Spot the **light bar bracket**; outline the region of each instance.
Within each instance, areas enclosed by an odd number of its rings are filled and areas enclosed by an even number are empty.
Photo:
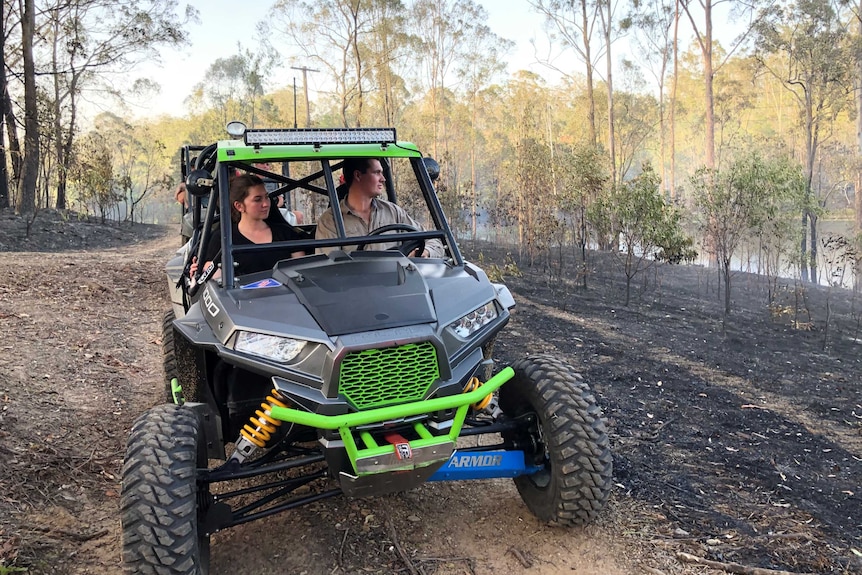
[[[312,145],[316,147],[327,144],[379,144],[383,146],[396,143],[396,128],[336,128],[332,129],[302,128],[300,129],[249,129],[244,132],[245,145],[257,147],[269,145]]]

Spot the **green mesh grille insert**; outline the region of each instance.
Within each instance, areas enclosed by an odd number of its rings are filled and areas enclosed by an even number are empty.
[[[358,409],[369,409],[423,399],[428,389],[439,377],[439,372],[435,347],[429,342],[422,342],[387,348],[363,350],[347,354],[341,363],[339,392]]]

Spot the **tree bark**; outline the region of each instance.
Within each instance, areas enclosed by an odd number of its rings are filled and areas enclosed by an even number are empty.
[[[617,181],[615,147],[615,131],[614,100],[612,76],[612,59],[611,42],[612,18],[612,1],[608,1],[606,19],[604,26],[605,43],[607,74],[608,126],[608,145],[611,173],[611,180],[612,188],[616,186]]]
[[[855,96],[856,110],[857,163],[857,170],[854,195],[855,203],[855,234],[862,242],[862,50],[857,50],[856,55],[855,70],[856,76],[855,80],[856,84]],[[862,287],[862,256],[856,260],[854,288],[858,290]],[[862,38],[862,16],[857,16],[857,34]],[[859,0],[857,14],[862,14],[862,0]]]
[[[33,52],[33,43],[35,31],[35,11],[34,0],[23,0],[22,21],[22,40],[24,71],[25,133],[24,150],[20,191],[20,201],[17,206],[17,212],[31,214],[35,212],[35,197],[39,163],[39,133],[35,68],[35,64]]]
[[[5,55],[5,2],[0,1],[0,105],[2,105],[2,114],[0,114],[0,210],[10,208],[9,182],[6,155],[6,150],[1,148],[5,141],[3,120],[6,116],[7,99],[5,96],[7,88],[6,86]]]
[[[706,143],[705,152],[706,166],[712,170],[716,167],[715,158],[715,126],[714,103],[714,73],[712,55],[712,23],[711,14],[712,0],[706,0],[704,4],[705,20],[705,37],[703,47],[703,56],[706,116]]]
[[[806,122],[805,126],[806,148],[806,202],[809,206],[814,201],[814,178],[815,160],[819,145],[819,131],[815,116],[812,88],[805,87],[805,106]],[[807,205],[803,217],[803,226],[808,225],[808,230],[803,229],[802,250],[802,259],[803,271],[803,280],[817,283],[817,241],[816,216]],[[806,235],[808,235],[808,246],[806,246]],[[810,245],[810,253],[807,251]]]
[[[588,107],[588,119],[589,141],[594,147],[597,143],[596,126],[596,118],[594,94],[593,83],[593,71],[589,38],[589,21],[587,11],[587,0],[581,0],[583,40],[584,44],[584,60],[586,68],[586,75]]]
[[[704,0],[700,3],[704,10],[704,25],[702,33],[688,8],[688,2],[683,2],[683,7],[693,27],[701,50],[705,96],[705,166],[714,172],[715,164],[715,126],[713,82],[714,78],[714,72],[712,55],[713,43],[711,10],[713,0]]]
[[[12,171],[11,178],[11,193],[15,194],[20,184],[22,156],[20,142],[18,135],[17,121],[12,107],[11,98],[8,92],[8,85],[6,85],[4,91],[0,96],[3,100],[3,108],[4,116],[2,120],[5,125],[9,146],[9,157],[11,164]]]
[[[679,20],[679,0],[675,0],[675,9],[674,24],[673,45],[673,85],[670,99],[669,122],[669,131],[670,175],[669,177],[670,185],[670,195],[672,200],[676,201],[675,174],[675,121],[677,90],[679,74],[678,56]]]

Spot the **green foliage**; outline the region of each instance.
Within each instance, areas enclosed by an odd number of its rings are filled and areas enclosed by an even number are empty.
[[[76,188],[78,200],[87,210],[98,213],[104,223],[108,212],[123,198],[116,186],[113,169],[112,151],[107,141],[100,134],[92,133],[77,142],[73,151],[74,157],[69,176],[70,181]]]
[[[730,314],[730,263],[742,241],[749,237],[757,239],[766,254],[767,266],[772,266],[772,275],[777,276],[779,263],[797,243],[799,230],[797,224],[806,206],[806,181],[800,166],[785,156],[766,158],[755,150],[741,155],[724,171],[699,170],[691,180],[698,210],[697,219],[707,248],[716,258],[723,270],[725,279],[725,312]]]
[[[236,120],[244,122],[249,127],[269,126],[276,122],[277,109],[270,97],[266,96],[265,78],[270,75],[276,61],[276,55],[272,48],[263,43],[254,50],[244,49],[240,43],[237,48],[237,53],[229,57],[216,59],[208,66],[204,81],[195,86],[190,103],[194,109],[205,111],[201,122],[196,127],[195,140],[203,142],[214,141],[223,137],[225,125],[230,121]]]
[[[522,272],[512,258],[511,254],[507,254],[503,267],[495,263],[486,264],[484,253],[480,252],[478,256],[478,264],[486,273],[490,281],[497,283],[504,281],[505,277],[522,277]]]
[[[581,257],[581,270],[582,288],[587,289],[587,248],[591,233],[588,210],[608,192],[611,177],[608,171],[609,161],[606,155],[594,146],[586,144],[580,144],[575,146],[558,146],[556,155],[559,166],[558,173],[558,186],[560,191],[557,197],[557,210],[565,228],[570,231],[573,244],[579,249]]]
[[[626,299],[625,304],[629,305],[631,280],[638,272],[647,267],[654,261],[665,261],[672,263],[693,260],[696,256],[692,240],[685,235],[681,228],[681,212],[665,200],[660,191],[660,179],[651,166],[647,163],[639,176],[621,185],[592,204],[588,210],[588,217],[600,235],[618,237],[621,248],[615,251],[616,259],[622,266],[627,279]]]

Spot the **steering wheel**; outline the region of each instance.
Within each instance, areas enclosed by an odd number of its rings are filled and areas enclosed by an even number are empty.
[[[394,223],[379,227],[369,233],[369,236],[381,235],[391,231],[420,232],[422,230],[410,224],[402,223]],[[424,252],[425,242],[423,239],[413,239],[401,243],[398,247],[389,248],[398,251],[408,257],[415,249],[420,256]],[[358,247],[359,252],[364,250],[367,244],[363,244]]]

